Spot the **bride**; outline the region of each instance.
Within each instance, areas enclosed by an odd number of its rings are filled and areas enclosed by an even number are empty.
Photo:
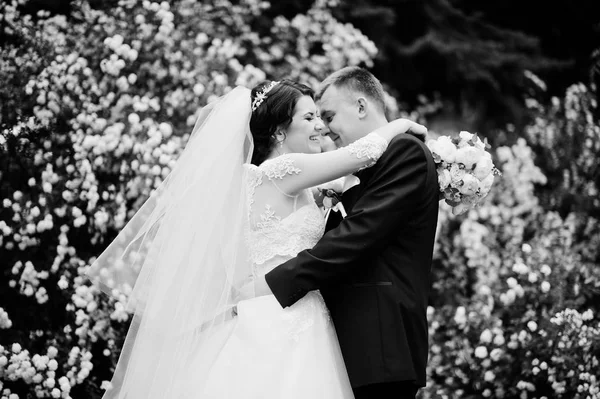
[[[134,316],[109,388],[103,397],[132,399],[163,398],[353,398],[334,328],[324,302],[318,291],[312,292],[293,306],[283,309],[272,295],[255,297],[252,293],[254,279],[315,244],[324,233],[325,221],[321,208],[316,204],[312,188],[375,164],[392,138],[409,130],[425,133],[424,127],[406,119],[398,119],[345,147],[329,152],[321,152],[320,136],[326,129],[318,114],[312,89],[302,84],[284,80],[261,83],[251,90],[239,86],[202,110],[185,149],[171,173],[88,270],[89,278],[108,294],[122,292],[128,295],[127,307]]]

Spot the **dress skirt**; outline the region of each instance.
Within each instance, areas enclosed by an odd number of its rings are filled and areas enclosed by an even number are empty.
[[[345,399],[354,398],[333,325],[323,299],[319,292],[311,292],[291,307],[282,308],[273,295],[263,296],[240,302],[237,309],[237,316],[213,330],[210,337],[203,341],[201,348],[191,349],[196,352],[192,357],[184,391],[186,398],[237,399]]]

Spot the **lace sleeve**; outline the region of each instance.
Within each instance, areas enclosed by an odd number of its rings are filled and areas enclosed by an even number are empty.
[[[366,136],[347,146],[348,151],[359,159],[363,158],[367,158],[372,161],[358,169],[361,170],[373,166],[388,147],[388,142],[378,134],[374,133],[371,133]]]
[[[294,195],[305,189],[319,185],[374,165],[387,148],[388,141],[376,133],[371,133],[349,145],[334,151],[317,154],[307,154],[297,153],[285,154],[281,156],[264,162],[260,167],[264,174],[284,193],[288,195]]]
[[[246,177],[247,183],[251,190],[253,190],[261,184],[263,174],[260,169],[256,166],[252,164],[243,164],[246,172]]]
[[[301,173],[301,169],[295,166],[294,161],[289,154],[285,154],[276,158],[265,161],[260,167],[269,180],[279,180],[283,179],[287,175],[292,175]]]

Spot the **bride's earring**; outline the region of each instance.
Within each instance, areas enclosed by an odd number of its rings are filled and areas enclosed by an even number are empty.
[[[281,156],[281,150],[283,149],[283,145],[285,140],[285,132],[281,131],[280,130],[277,134],[281,137],[280,138],[279,140],[278,138],[279,148],[277,151]]]

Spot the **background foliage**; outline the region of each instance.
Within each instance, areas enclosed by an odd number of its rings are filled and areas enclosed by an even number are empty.
[[[551,18],[534,18],[542,5],[535,2],[487,2],[436,0],[391,2],[379,0],[356,2],[318,0],[312,3],[288,0],[271,4],[255,0],[229,0],[157,2],[107,1],[1,3],[0,8],[0,392],[0,398],[100,398],[102,382],[110,378],[130,318],[123,308],[126,296],[104,297],[81,275],[171,169],[184,146],[199,108],[236,85],[250,86],[265,78],[292,77],[314,86],[329,73],[345,65],[361,65],[373,70],[387,87],[391,112],[417,118],[432,128],[431,133],[457,134],[459,130],[475,130],[493,143],[495,162],[504,174],[481,207],[457,218],[442,205],[434,263],[434,292],[429,310],[431,342],[428,385],[421,393],[422,398],[599,398],[600,271],[599,182],[600,133],[595,76],[593,3],[581,1],[579,5],[547,5]]]

